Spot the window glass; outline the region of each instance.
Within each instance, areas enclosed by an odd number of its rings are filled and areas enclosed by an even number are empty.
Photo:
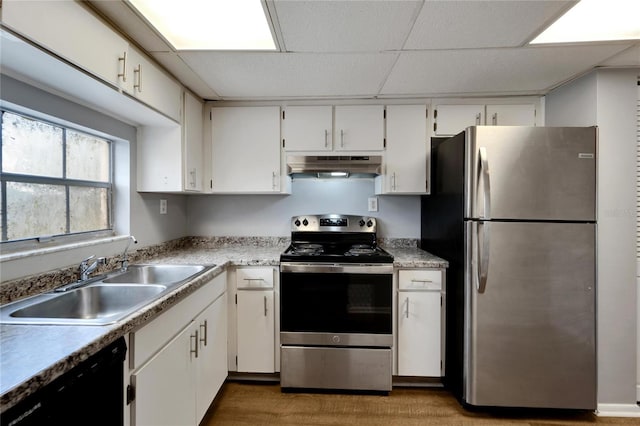
[[[74,131],[68,130],[66,140],[66,177],[72,179],[108,182],[110,178],[110,146],[108,141],[98,138],[94,136]]]
[[[83,187],[69,187],[70,233],[84,232],[104,229],[108,229],[108,193],[105,188]]]
[[[15,240],[63,234],[66,228],[66,210],[65,187],[60,185],[49,185],[14,182],[7,182],[6,193],[7,236],[8,240]]]
[[[0,230],[2,243],[80,233],[109,231],[112,227],[111,219],[112,169],[112,142],[85,132],[25,116],[9,111],[2,111],[0,187]]]
[[[62,177],[63,169],[63,132],[62,128],[7,112],[2,116],[2,171],[6,173],[12,173],[41,176]]]

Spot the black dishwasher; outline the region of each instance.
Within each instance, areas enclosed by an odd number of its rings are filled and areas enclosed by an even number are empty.
[[[49,384],[23,400],[2,414],[0,423],[5,426],[49,425],[95,425],[114,426],[123,425],[123,407],[124,403],[123,384],[123,364],[126,352],[125,338],[120,338]]]

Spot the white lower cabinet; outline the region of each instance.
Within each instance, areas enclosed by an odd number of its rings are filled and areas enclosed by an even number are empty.
[[[279,356],[277,313],[278,308],[277,297],[277,269],[270,267],[242,267],[235,270],[236,309],[235,322],[235,363],[236,371],[240,373],[273,373],[279,370]]]
[[[440,270],[400,270],[398,273],[397,324],[398,322],[397,345],[398,376],[441,377],[443,373],[443,339],[444,311],[443,307],[444,271]]]
[[[130,335],[130,385],[127,393],[130,397],[130,425],[135,426],[151,425],[149,426],[197,425],[202,419],[227,376],[227,321],[226,274],[222,274],[150,323]]]

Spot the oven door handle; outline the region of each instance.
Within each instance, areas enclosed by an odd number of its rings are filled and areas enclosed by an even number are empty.
[[[299,273],[340,273],[363,274],[393,274],[393,264],[333,264],[293,262],[284,262],[280,264],[280,272]]]

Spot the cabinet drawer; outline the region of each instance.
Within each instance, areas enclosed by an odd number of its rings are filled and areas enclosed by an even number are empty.
[[[271,268],[238,268],[236,271],[236,283],[237,289],[271,289],[274,285],[274,270]]]
[[[443,281],[442,277],[443,273],[441,270],[400,270],[399,273],[398,288],[401,290],[441,290]]]

